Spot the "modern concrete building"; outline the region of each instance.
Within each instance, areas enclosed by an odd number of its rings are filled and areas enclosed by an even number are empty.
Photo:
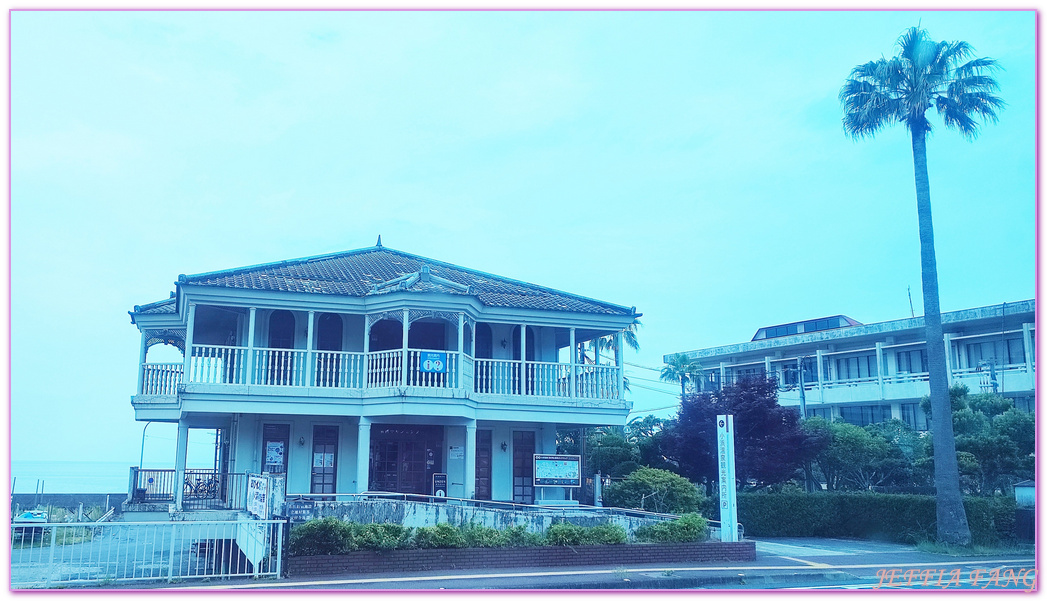
[[[923,317],[868,324],[841,315],[759,328],[752,341],[683,352],[685,356],[700,363],[703,369],[698,387],[715,387],[742,377],[771,375],[779,380],[781,405],[799,407],[803,400],[808,415],[866,425],[898,417],[919,431],[929,427],[919,402],[929,391]],[[994,391],[1014,399],[1017,408],[1033,412],[1035,375],[1035,300],[1030,300],[942,313],[949,382],[966,384],[973,393]]]
[[[533,455],[555,453],[557,427],[623,425],[632,404],[623,398],[622,335],[638,315],[635,310],[386,248],[379,244],[372,248],[180,277],[169,299],[134,307],[130,320],[141,332],[138,391],[131,399],[137,420],[178,423],[174,470],[131,470],[132,504],[169,501],[179,508],[208,501],[229,509],[243,498],[241,483],[246,472],[286,475],[286,495],[332,495],[373,491],[431,495],[445,476],[446,496],[530,503],[543,499],[533,485]],[[214,470],[185,470],[188,431],[194,427],[219,431]],[[185,360],[174,363],[149,362],[148,350],[159,343],[180,348]],[[584,342],[607,337],[614,351],[587,360],[577,352]],[[563,488],[545,491],[545,499],[563,499]]]

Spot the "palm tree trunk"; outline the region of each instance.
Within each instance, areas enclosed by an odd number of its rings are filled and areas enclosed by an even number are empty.
[[[911,127],[921,253],[922,282],[924,305],[925,333],[928,359],[934,460],[934,478],[936,490],[936,506],[937,532],[939,540],[950,544],[969,545],[971,536],[962,501],[946,369],[944,339],[941,321],[926,152],[926,126],[922,122]]]

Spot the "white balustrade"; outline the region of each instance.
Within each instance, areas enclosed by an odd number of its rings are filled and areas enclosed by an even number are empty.
[[[408,349],[407,385],[411,386],[444,388],[449,387],[455,387],[458,380],[458,354],[451,352]],[[435,365],[424,366],[422,359],[422,353],[438,353],[446,359],[443,372],[431,371],[426,371],[426,366],[430,369],[436,369]]]
[[[475,359],[474,366],[474,390],[479,393],[508,395],[513,394],[520,394],[520,361],[509,360]]]
[[[263,349],[254,350],[254,372],[252,380],[253,384],[284,386],[306,386],[307,351],[294,349]]]
[[[577,397],[588,399],[619,399],[620,395],[617,389],[617,367],[597,365],[578,366],[579,371],[577,377]]]
[[[365,361],[364,353],[329,351],[314,351],[316,368],[315,366],[314,385],[320,387],[353,388],[363,388],[363,377]]]
[[[142,383],[140,394],[144,395],[173,396],[177,394],[177,387],[182,382],[183,363],[143,363],[142,368]]]
[[[527,394],[532,394],[536,396],[565,397],[570,395],[570,364],[543,362],[526,362],[526,374],[525,387]]]
[[[186,382],[209,384],[242,384],[246,382],[244,370],[244,361],[246,349],[242,347],[237,347],[210,345],[193,345],[189,365],[189,374]]]
[[[402,385],[402,377],[401,367],[403,356],[402,349],[391,350],[369,353],[367,360],[367,388],[398,386]]]
[[[334,351],[307,351],[303,349],[254,349],[252,375],[244,372],[247,348],[194,344],[186,382],[208,384],[243,384],[357,389],[407,386],[438,388],[466,388],[485,394],[614,400],[621,399],[617,367],[604,365],[574,365],[563,363],[475,358],[455,352],[442,352],[446,359],[445,372],[423,370],[423,353],[440,352],[408,348],[405,382],[403,375],[403,349],[395,349],[366,353]],[[182,380],[181,364],[143,364],[142,395],[175,395]],[[571,393],[571,369],[576,371],[576,390]]]

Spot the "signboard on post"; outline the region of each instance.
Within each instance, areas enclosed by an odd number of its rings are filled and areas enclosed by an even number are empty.
[[[447,353],[439,352],[432,352],[420,351],[419,371],[429,373],[447,373]]]
[[[432,476],[432,495],[439,497],[447,497],[447,473],[434,473]]]
[[[287,502],[287,515],[292,522],[304,522],[312,519],[315,506],[315,502],[310,500],[297,499]]]
[[[579,455],[543,455],[535,454],[534,459],[534,487],[568,487],[581,488],[581,472],[580,465],[581,459]]]
[[[737,542],[738,538],[736,489],[734,436],[733,415],[718,415],[716,419],[718,468],[719,467],[721,542]]]
[[[270,494],[269,477],[255,474],[248,474],[246,509],[248,513],[260,519],[269,519],[269,498]]]

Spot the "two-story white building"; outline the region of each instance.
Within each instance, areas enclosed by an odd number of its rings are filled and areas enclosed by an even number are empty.
[[[774,376],[780,384],[779,401],[782,406],[806,406],[807,414],[863,425],[899,418],[920,431],[929,428],[919,402],[929,393],[927,357],[922,316],[865,325],[841,314],[836,316],[759,328],[751,341],[679,353],[702,364],[701,387],[717,386],[748,376]],[[1017,408],[1033,412],[1035,391],[1035,300],[1010,303],[942,313],[949,384],[964,383],[973,393],[994,392],[1013,398]]]
[[[376,247],[234,269],[179,277],[170,299],[134,307],[129,315],[142,334],[138,389],[132,400],[136,420],[178,423],[174,470],[131,470],[134,502],[171,501],[179,507],[205,501],[236,509],[246,472],[285,474],[287,495],[377,491],[431,494],[434,474],[447,474],[447,496],[534,503],[533,455],[556,452],[556,428],[623,425],[632,404],[623,398],[622,333],[638,315],[633,307],[615,305],[386,248]],[[185,470],[188,431],[194,427],[220,432],[214,470]],[[617,351],[586,360],[577,350],[584,342],[610,336]],[[148,350],[159,343],[182,349],[184,360],[176,363],[149,363]],[[563,498],[559,488],[545,498]]]

